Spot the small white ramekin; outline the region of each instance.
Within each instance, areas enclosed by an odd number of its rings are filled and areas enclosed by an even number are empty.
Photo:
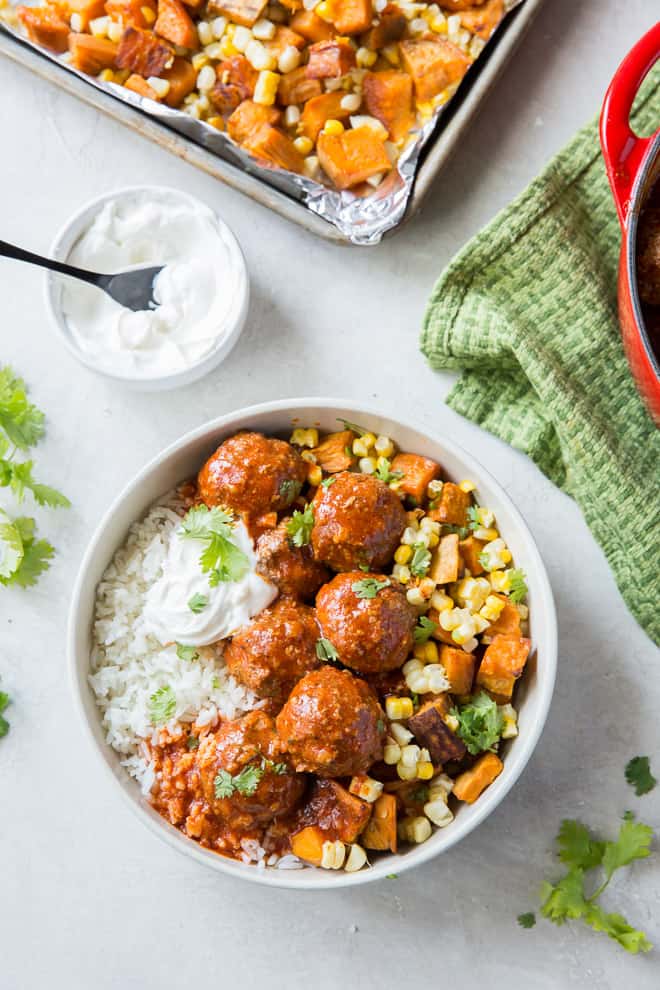
[[[196,211],[201,208],[211,213],[230,254],[237,272],[235,297],[227,321],[227,330],[208,353],[193,365],[166,375],[132,375],[111,372],[79,347],[65,317],[60,298],[65,277],[46,271],[45,286],[45,302],[51,321],[61,340],[73,356],[97,374],[135,390],[158,391],[187,385],[203,377],[228,356],[243,330],[249,306],[249,282],[245,260],[238,242],[230,229],[215,212],[195,197],[171,187],[145,185],[120,188],[89,201],[65,223],[56,236],[49,251],[52,257],[65,263],[76,242],[90,225],[106,203],[142,195],[165,196],[186,204]]]

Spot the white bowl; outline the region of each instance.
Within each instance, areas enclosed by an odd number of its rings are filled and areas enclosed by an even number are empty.
[[[45,278],[45,293],[46,307],[52,323],[60,338],[67,348],[80,362],[102,376],[136,390],[157,391],[188,385],[207,374],[228,356],[243,330],[249,306],[249,282],[244,256],[234,234],[215,212],[195,197],[171,187],[153,186],[132,186],[118,189],[89,201],[65,223],[56,236],[50,250],[50,256],[60,261],[66,261],[76,242],[89,226],[107,202],[130,199],[139,195],[163,196],[189,206],[196,211],[201,209],[211,215],[225,244],[237,271],[236,292],[232,307],[227,319],[227,331],[211,350],[193,365],[166,375],[145,376],[111,372],[79,347],[64,315],[61,300],[64,277],[47,271]]]
[[[181,438],[146,465],[115,500],[100,523],[85,554],[74,589],[68,625],[68,654],[73,693],[87,733],[106,770],[113,776],[116,793],[121,793],[141,820],[175,848],[215,870],[265,885],[309,889],[333,888],[365,883],[420,865],[465,837],[497,807],[524,769],[541,735],[553,694],[557,656],[557,625],[553,598],[546,571],[529,529],[501,486],[465,451],[443,438],[428,436],[424,431],[388,417],[369,406],[359,406],[340,400],[315,398],[272,402],[240,410],[212,421]],[[519,711],[519,736],[506,744],[503,772],[473,805],[461,805],[452,824],[435,832],[427,841],[400,854],[383,856],[370,868],[353,874],[310,868],[298,871],[256,868],[206,850],[168,824],[145,800],[137,785],[120,764],[119,757],[105,741],[100,714],[88,682],[95,588],[115,551],[124,541],[130,524],[143,517],[150,505],[178,482],[194,474],[223,438],[245,428],[288,437],[292,425],[315,425],[326,431],[336,430],[338,416],[358,423],[375,432],[391,436],[402,449],[428,456],[440,462],[445,475],[455,480],[470,479],[476,481],[479,500],[495,512],[498,526],[514,556],[515,564],[526,572],[529,595],[532,653],[515,698]]]

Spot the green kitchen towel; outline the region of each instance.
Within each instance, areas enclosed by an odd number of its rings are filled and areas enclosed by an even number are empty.
[[[597,122],[592,122],[549,164],[545,171],[458,254],[438,280],[425,313],[421,342],[423,352],[434,369],[458,369],[464,372],[446,400],[449,406],[529,455],[550,479],[578,502],[614,573],[619,589],[633,615],[655,642],[660,642],[660,436],[636,392],[619,337],[616,289],[620,231],[600,151]],[[647,135],[660,125],[660,67],[655,67],[640,93],[632,119],[636,132]]]

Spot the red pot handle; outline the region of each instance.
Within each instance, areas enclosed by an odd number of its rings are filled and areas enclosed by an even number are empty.
[[[641,138],[634,134],[629,124],[629,115],[640,85],[649,71],[660,57],[660,21],[658,21],[629,52],[620,65],[611,82],[605,97],[600,120],[600,138],[607,172],[621,224],[625,225],[629,208],[631,191],[639,168],[652,138]]]

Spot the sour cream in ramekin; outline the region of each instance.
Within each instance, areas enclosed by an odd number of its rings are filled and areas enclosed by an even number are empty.
[[[103,374],[151,389],[190,382],[205,373],[226,355],[242,330],[247,310],[248,285],[244,259],[233,234],[213,212],[193,197],[169,188],[142,187],[117,191],[89,205],[71,221],[55,242],[53,254],[79,267],[110,274],[136,267],[165,265],[154,283],[155,309],[135,313],[121,306],[99,289],[68,278],[49,275],[48,298],[66,343],[82,361]]]

